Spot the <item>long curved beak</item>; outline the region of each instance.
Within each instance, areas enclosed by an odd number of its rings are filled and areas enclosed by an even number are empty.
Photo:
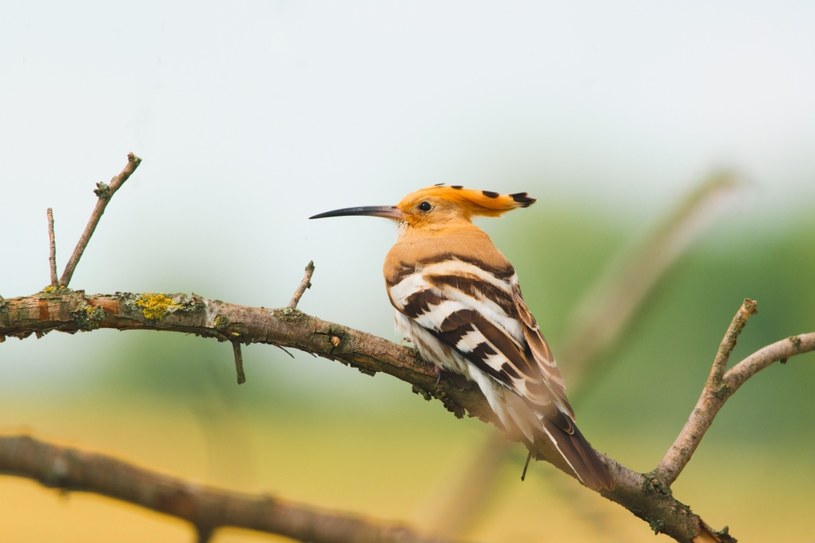
[[[363,206],[357,207],[344,208],[317,214],[308,218],[313,219],[344,216],[370,216],[381,217],[396,220],[403,220],[403,213],[395,206]]]

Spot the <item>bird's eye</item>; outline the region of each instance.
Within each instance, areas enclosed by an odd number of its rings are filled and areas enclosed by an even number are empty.
[[[425,212],[431,211],[432,207],[432,206],[429,202],[425,201],[420,202],[417,207],[420,211]]]

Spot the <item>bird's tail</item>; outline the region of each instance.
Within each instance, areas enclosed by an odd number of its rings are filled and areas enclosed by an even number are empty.
[[[547,450],[546,459],[566,472],[571,472],[586,486],[595,490],[610,490],[614,488],[613,480],[607,468],[596,452],[577,427],[571,414],[566,412],[555,402],[542,406],[532,406],[526,400],[479,371],[471,370],[470,374],[479,386],[507,432],[514,438]]]
[[[598,454],[571,420],[566,425],[560,424],[558,419],[554,421],[544,418],[542,424],[544,432],[548,438],[580,481],[588,487],[597,491],[614,489],[614,482],[606,466],[602,461]],[[563,418],[567,418],[564,413]]]

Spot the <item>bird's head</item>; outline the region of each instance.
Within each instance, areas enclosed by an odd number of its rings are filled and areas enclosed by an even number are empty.
[[[344,208],[313,215],[311,219],[341,216],[362,215],[383,217],[398,221],[412,228],[421,228],[444,225],[462,221],[469,222],[473,216],[498,216],[510,210],[531,205],[536,201],[525,193],[503,194],[485,190],[468,189],[458,185],[433,185],[408,194],[398,204],[390,206],[371,206]]]

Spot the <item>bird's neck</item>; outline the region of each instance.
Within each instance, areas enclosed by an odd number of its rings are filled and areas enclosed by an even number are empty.
[[[512,266],[493,244],[488,235],[472,223],[467,223],[440,225],[430,225],[419,228],[403,226],[398,239],[387,255],[384,267],[386,280],[391,284],[407,270],[420,271],[424,263],[435,262],[445,258],[454,258],[473,263],[483,263],[484,269],[503,270],[508,274],[512,274]]]

